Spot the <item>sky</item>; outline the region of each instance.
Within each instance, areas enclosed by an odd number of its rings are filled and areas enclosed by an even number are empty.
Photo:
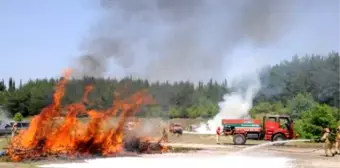
[[[0,2],[0,55],[1,59],[0,74],[0,78],[8,79],[9,77],[13,77],[18,80],[21,79],[25,81],[31,78],[42,78],[46,77],[59,76],[64,68],[68,66],[72,60],[79,52],[79,45],[81,41],[87,33],[89,28],[93,23],[97,15],[96,11],[84,0],[74,0],[70,1],[62,0],[50,0],[52,1],[38,0],[23,1],[15,0],[5,0]]]
[[[81,54],[79,49],[80,45],[84,39],[89,33],[90,28],[95,24],[100,17],[100,12],[93,3],[95,1],[81,0],[32,0],[28,1],[16,0],[2,0],[0,3],[0,55],[1,59],[0,64],[0,80],[12,77],[16,80],[22,80],[24,82],[30,79],[59,76],[63,69],[71,65],[75,58]],[[278,53],[272,57],[280,57],[280,60],[284,59],[288,59],[295,54],[304,54],[308,53],[319,54],[326,54],[332,51],[339,51],[339,0],[309,0],[311,6],[306,5],[307,10],[303,13],[296,13],[295,21],[300,23],[299,26],[295,26],[294,30],[287,34],[279,45],[274,48],[271,53]],[[241,49],[237,52],[247,53],[246,48]]]

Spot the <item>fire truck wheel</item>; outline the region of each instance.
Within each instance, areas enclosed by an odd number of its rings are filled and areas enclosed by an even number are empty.
[[[279,134],[274,135],[273,140],[274,141],[282,141],[286,140],[286,137],[283,135],[279,133]],[[273,145],[277,145],[280,146],[285,144],[283,143],[278,143],[280,144],[275,144]]]
[[[246,137],[242,134],[236,134],[235,136],[234,134],[233,141],[235,145],[244,145],[246,142]]]

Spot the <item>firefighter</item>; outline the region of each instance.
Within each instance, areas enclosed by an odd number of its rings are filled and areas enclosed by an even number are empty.
[[[17,126],[17,122],[14,122],[12,126],[12,138],[16,135],[18,130]]]
[[[337,128],[336,132],[336,136],[335,149],[336,154],[340,155],[339,146],[340,148],[339,143],[340,145],[340,124]]]
[[[162,135],[162,141],[166,143],[168,142],[168,132],[166,128],[163,128]]]
[[[220,139],[221,129],[219,125],[216,130],[216,143],[219,144],[220,144]]]
[[[330,152],[330,155],[333,156],[335,155],[335,152],[332,151],[333,145],[334,144],[331,133],[329,128],[325,128],[324,131],[323,135],[321,139],[321,141],[325,142],[324,143],[324,146],[325,154],[328,158],[328,155],[329,157],[328,152]]]

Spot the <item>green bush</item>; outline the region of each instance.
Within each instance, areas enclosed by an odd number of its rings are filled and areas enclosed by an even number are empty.
[[[317,104],[309,110],[303,113],[301,119],[297,120],[295,123],[295,131],[299,134],[301,138],[305,138],[312,139],[320,137],[322,133],[322,129],[326,127],[334,129],[336,127],[337,123],[336,118],[334,115],[333,110],[330,106]]]
[[[22,121],[23,120],[23,116],[19,111],[18,114],[17,112],[13,118],[13,120],[18,121]]]

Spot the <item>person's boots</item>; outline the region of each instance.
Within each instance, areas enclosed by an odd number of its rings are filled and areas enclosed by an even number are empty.
[[[334,153],[329,154],[331,155],[327,154],[324,156],[328,157],[334,157]]]

